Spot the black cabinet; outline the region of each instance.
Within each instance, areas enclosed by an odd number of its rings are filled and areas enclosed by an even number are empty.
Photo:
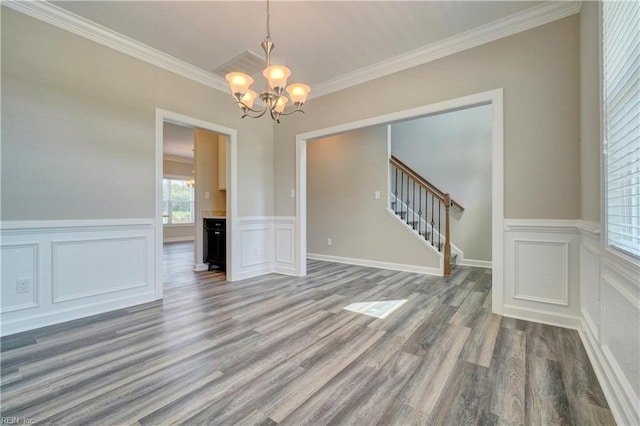
[[[222,271],[226,271],[226,219],[204,219],[204,262],[209,264],[209,271],[217,267]]]

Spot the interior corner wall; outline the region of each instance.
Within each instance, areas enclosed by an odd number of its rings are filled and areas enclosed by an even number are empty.
[[[44,220],[154,218],[155,108],[161,108],[238,130],[238,173],[239,215],[273,215],[273,126],[270,120],[242,120],[229,95],[205,86],[7,8],[2,7],[2,57],[2,220]]]
[[[381,125],[352,131],[325,138],[307,141],[307,250],[309,254],[431,268],[439,268],[440,258],[428,248],[423,245],[387,212],[387,126]],[[377,190],[382,196],[376,200],[374,195]],[[328,244],[329,237],[333,243]]]
[[[275,211],[277,215],[295,215],[295,200],[289,197],[289,191],[295,188],[295,136],[303,133],[495,89],[504,88],[504,120],[505,218],[576,219],[580,217],[579,72],[579,17],[572,16],[409,69],[311,100],[305,106],[306,114],[290,117],[275,129]]]
[[[600,90],[599,79],[600,71],[598,7],[598,2],[583,2],[580,15],[580,144],[581,219],[589,221],[599,222],[601,213],[600,208],[601,195],[600,180],[600,140],[601,136],[600,117]]]

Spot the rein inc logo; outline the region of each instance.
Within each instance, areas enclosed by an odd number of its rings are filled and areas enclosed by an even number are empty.
[[[26,424],[35,424],[35,419],[31,418],[24,417],[10,416],[5,417],[3,416],[0,420],[0,424],[11,424],[15,425]]]

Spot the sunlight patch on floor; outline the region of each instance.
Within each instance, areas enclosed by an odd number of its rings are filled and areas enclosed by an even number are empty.
[[[378,301],[368,302],[364,302],[352,303],[342,309],[344,309],[349,311],[366,315],[378,318],[385,318],[405,303],[408,299],[403,299],[401,300]]]

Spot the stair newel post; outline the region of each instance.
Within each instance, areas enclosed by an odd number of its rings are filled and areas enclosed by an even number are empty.
[[[444,256],[444,276],[451,276],[451,257],[450,234],[450,214],[451,198],[448,193],[444,195],[445,215],[445,233]]]

